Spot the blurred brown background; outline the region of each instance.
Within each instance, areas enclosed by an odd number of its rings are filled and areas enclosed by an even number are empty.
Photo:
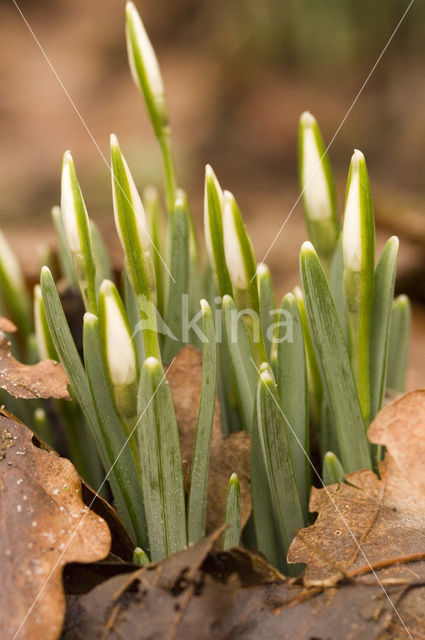
[[[204,165],[211,162],[222,184],[235,193],[252,235],[258,260],[263,257],[297,198],[296,146],[298,117],[307,108],[318,118],[326,142],[331,139],[408,5],[408,0],[216,0],[212,3],[199,0],[137,0],[137,4],[160,59],[172,121],[174,146],[180,184],[188,190],[195,215],[200,224]],[[0,7],[0,224],[32,275],[39,270],[38,246],[52,239],[49,210],[59,199],[60,161],[64,150],[71,147],[89,212],[106,232],[116,260],[121,259],[113,229],[109,172],[104,160],[70,103],[11,0],[2,0]],[[339,200],[342,207],[346,174],[353,147],[360,148],[366,155],[374,193],[379,247],[391,232],[402,236],[398,287],[411,295],[415,302],[414,341],[410,386],[424,385],[425,375],[425,180],[425,5],[416,0],[331,148],[330,155],[337,181]],[[115,131],[141,189],[149,183],[161,184],[160,158],[145,112],[128,70],[124,34],[124,0],[16,0],[107,161],[109,134]],[[305,236],[301,207],[297,206],[267,259],[281,292],[297,283],[297,255]]]

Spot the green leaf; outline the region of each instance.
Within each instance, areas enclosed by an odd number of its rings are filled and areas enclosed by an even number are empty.
[[[388,353],[387,388],[403,393],[405,390],[407,369],[408,365],[410,341],[411,319],[411,306],[408,297],[404,295],[400,295],[394,300],[391,314],[390,335]]]
[[[277,318],[276,310],[277,306],[276,298],[271,274],[269,268],[263,262],[257,266],[257,274],[259,301],[259,309],[263,338],[268,357],[270,356],[274,339],[273,328]]]
[[[350,337],[347,313],[347,309],[344,292],[344,267],[342,241],[342,234],[341,234],[333,255],[329,275],[328,277],[330,289],[334,300],[344,337],[347,345],[350,345]]]
[[[59,206],[52,207],[51,213],[52,219],[55,227],[58,245],[58,256],[62,274],[65,278],[69,286],[78,286],[78,279],[75,270],[70,250],[67,241],[63,223],[61,210]]]
[[[375,280],[370,339],[370,377],[371,399],[371,418],[372,420],[381,408],[383,403],[385,391],[388,352],[389,330],[395,283],[399,242],[397,237],[392,237],[387,242],[381,254],[375,270]]]
[[[270,490],[259,437],[257,419],[257,412],[254,408],[254,417],[251,435],[251,490],[252,512],[256,543],[255,547],[263,554],[273,566],[283,566],[281,540],[276,527],[277,518],[274,511]]]
[[[305,522],[308,517],[308,498],[310,483],[310,469],[308,460],[309,450],[309,411],[306,360],[305,355],[302,324],[296,300],[292,293],[288,293],[283,299],[281,310],[291,321],[291,335],[287,336],[287,327],[279,326],[277,336],[277,385],[281,408],[286,418],[288,438],[298,491],[300,498]]]
[[[320,370],[318,365],[313,343],[307,318],[304,301],[303,294],[300,287],[294,287],[294,295],[296,299],[303,332],[304,344],[307,366],[308,383],[310,398],[310,408],[311,418],[315,427],[319,427],[321,423],[321,417],[323,394],[323,387]]]
[[[258,375],[252,360],[252,353],[249,338],[243,321],[239,313],[233,300],[230,296],[224,296],[222,305],[224,329],[226,341],[231,360],[239,398],[241,415],[244,427],[249,433],[251,430],[256,386],[257,386]]]
[[[205,535],[206,509],[207,505],[209,458],[217,389],[217,348],[215,332],[211,308],[206,301],[202,299],[201,304],[203,320],[203,332],[205,339],[203,345],[202,386],[193,456],[188,507],[188,544],[194,544]]]
[[[81,407],[91,432],[104,468],[108,471],[115,461],[115,452],[107,445],[107,434],[97,416],[90,391],[89,382],[73,339],[50,271],[45,266],[41,272],[41,287],[44,306],[51,336],[60,359],[70,381],[72,395]],[[109,477],[114,497],[120,512],[125,517],[127,510],[127,503],[122,488],[116,478],[114,472]],[[135,534],[131,519],[126,518],[126,524]]]
[[[327,452],[324,457],[323,462],[323,481],[324,485],[328,485],[343,482],[345,475],[344,469],[341,464],[336,455],[332,452]]]
[[[239,480],[237,474],[233,473],[229,482],[226,506],[226,512],[225,521],[227,525],[223,538],[223,551],[239,546],[241,531],[241,496]]]
[[[352,157],[348,179],[343,231],[344,287],[344,292],[347,308],[350,331],[350,357],[363,417],[366,423],[370,417],[370,339],[372,306],[374,291],[375,233],[372,199],[366,163],[362,153],[356,149]]]
[[[138,543],[145,547],[147,546],[146,525],[144,515],[142,496],[137,469],[138,464],[137,455],[136,431],[128,433],[126,428],[116,412],[105,370],[100,340],[98,319],[93,314],[86,314],[84,320],[84,351],[86,370],[89,385],[108,458],[107,472],[113,464],[112,471],[120,488],[128,516],[126,520],[130,519]]]
[[[274,379],[269,365],[265,364],[261,366],[256,398],[256,417],[260,444],[274,508],[278,521],[279,528],[283,541],[285,550],[289,549],[289,545],[299,528],[305,526],[291,457],[287,424],[279,404]]]
[[[183,549],[186,545],[186,523],[182,465],[178,429],[171,394],[161,363],[156,358],[148,357],[142,368],[139,390],[139,407],[138,432],[142,485],[151,556],[152,561],[156,562],[171,554]]]
[[[96,267],[96,283],[98,287],[104,279],[112,279],[112,270],[107,248],[103,239],[101,232],[95,222],[91,219],[90,224],[94,259]]]
[[[311,334],[326,390],[329,404],[333,415],[341,458],[344,469],[349,472],[364,468],[370,468],[371,462],[364,423],[346,345],[334,302],[326,278],[315,250],[310,243],[304,243],[301,250],[300,266],[307,316]]]
[[[170,236],[170,257],[168,262],[174,282],[169,281],[165,320],[168,327],[177,340],[173,338],[167,333],[164,338],[162,353],[165,362],[169,363],[183,345],[183,322],[187,320],[183,315],[183,305],[185,301],[188,315],[189,267],[189,227],[187,199],[179,195],[176,200],[174,210],[171,215],[169,232]]]

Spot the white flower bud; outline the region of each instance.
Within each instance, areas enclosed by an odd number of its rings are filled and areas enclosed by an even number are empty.
[[[306,213],[311,221],[318,221],[331,219],[333,215],[334,204],[329,185],[328,178],[326,174],[324,163],[323,153],[318,145],[316,135],[317,124],[315,119],[309,112],[305,112],[302,116],[300,122],[302,134],[301,161],[300,174],[301,172],[301,185],[303,192],[303,196]]]
[[[130,385],[136,382],[137,372],[136,358],[134,345],[131,338],[131,334],[120,304],[118,303],[117,294],[115,287],[111,281],[106,280],[101,284],[100,293],[103,299],[104,309],[104,319],[105,325],[104,334],[106,355],[109,372],[112,384],[119,387],[125,385]]]
[[[138,56],[140,62],[143,66],[149,88],[154,98],[163,97],[164,93],[163,83],[158,61],[156,55],[139,14],[133,2],[127,2],[126,8],[127,22],[127,44],[130,68],[135,82],[143,93],[145,90],[141,83],[141,80],[137,68],[137,62],[134,56]],[[135,38],[131,39],[129,25],[134,29]]]
[[[85,215],[88,224],[88,215],[80,190],[75,172],[72,156],[70,151],[66,151],[63,158],[61,182],[61,206],[63,222],[68,243],[72,253],[81,253],[82,249],[79,228],[79,216]],[[77,203],[78,194],[80,197],[79,202],[82,203],[82,207],[78,208]]]
[[[230,278],[234,288],[243,291],[248,290],[250,285],[248,277],[238,233],[235,216],[236,214],[234,197],[229,191],[225,191],[223,195],[223,229],[225,256]]]
[[[141,246],[143,252],[150,252],[150,241],[147,220],[141,198],[138,192],[128,165],[120,150],[117,138],[113,133],[111,136],[111,149],[119,153],[121,156],[125,172],[125,176],[129,187],[129,193],[127,196],[125,186],[119,183],[119,177],[111,171],[114,214],[117,231],[124,250],[123,234],[118,213],[118,209],[117,194],[124,198],[132,209],[135,217],[138,234]]]
[[[355,272],[360,272],[362,267],[362,227],[360,183],[359,163],[364,161],[364,155],[356,149],[352,157],[351,166],[350,182],[348,186],[343,229],[343,256],[345,269]]]

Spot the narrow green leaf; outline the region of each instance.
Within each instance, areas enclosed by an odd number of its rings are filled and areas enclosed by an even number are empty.
[[[310,330],[334,420],[341,458],[344,469],[349,472],[371,466],[369,450],[364,423],[346,345],[335,306],[327,281],[316,252],[310,243],[304,243],[301,250],[300,266],[306,309]]]
[[[410,341],[411,319],[411,306],[408,297],[404,295],[400,295],[394,301],[391,315],[390,334],[388,354],[387,388],[393,390],[404,393],[406,384],[406,376],[408,365]]]
[[[164,338],[162,353],[165,362],[169,363],[183,345],[183,304],[186,304],[187,315],[189,310],[188,303],[189,279],[189,227],[187,198],[179,194],[176,200],[174,209],[170,219],[170,252],[169,267],[175,282],[169,281],[168,288],[165,321],[171,332],[177,339],[171,338],[168,331]]]
[[[226,504],[226,512],[225,521],[227,525],[223,538],[223,552],[239,546],[241,531],[241,496],[239,479],[236,473],[233,473],[230,479],[228,489]]]
[[[276,311],[277,305],[273,282],[269,268],[263,262],[257,266],[257,274],[259,301],[259,310],[263,337],[266,350],[269,358],[271,353],[274,340],[274,327],[277,317]]]
[[[291,332],[288,336],[288,327],[279,326],[277,336],[277,386],[280,405],[287,421],[287,430],[288,438],[298,491],[305,521],[308,517],[308,498],[310,483],[310,467],[307,457],[309,453],[309,409],[306,362],[302,324],[296,300],[292,293],[288,293],[283,299],[281,310],[291,322]]]
[[[320,370],[318,364],[307,318],[302,290],[298,287],[295,287],[293,292],[296,299],[303,332],[305,353],[306,355],[308,383],[310,399],[309,403],[312,422],[315,427],[319,428],[321,421],[321,411],[323,396],[323,387]]]
[[[370,377],[371,399],[371,418],[372,420],[381,408],[383,403],[385,391],[388,352],[389,330],[395,283],[399,241],[397,237],[392,237],[387,242],[381,254],[375,270],[375,279],[370,338]]]
[[[61,210],[59,206],[54,206],[51,211],[51,215],[56,232],[58,248],[58,254],[62,275],[66,280],[68,285],[78,287],[78,280],[73,263],[71,253],[67,241],[63,223]]]
[[[195,543],[205,535],[206,509],[207,503],[210,447],[217,389],[217,348],[215,332],[211,308],[206,301],[202,299],[201,304],[203,320],[203,332],[204,336],[202,374],[202,387],[193,457],[188,506],[188,544]]]
[[[255,393],[258,378],[258,374],[252,361],[252,353],[249,339],[246,328],[233,300],[230,296],[225,296],[222,303],[223,319],[225,337],[231,361],[237,387],[243,424],[245,429],[250,433],[252,423]]]
[[[350,330],[350,357],[363,417],[367,424],[370,417],[370,337],[374,282],[375,244],[375,232],[373,206],[369,180],[365,159],[362,153],[356,149],[352,157],[348,179],[343,231],[344,287]]]
[[[46,316],[40,285],[36,285],[34,288],[34,317],[35,333],[39,360],[49,358],[55,360],[59,360],[57,353],[52,340]]]
[[[329,276],[328,275],[330,289],[334,300],[347,348],[350,343],[350,337],[347,313],[347,309],[344,292],[344,265],[343,258],[342,235],[341,234],[333,255]]]
[[[254,408],[254,417],[251,435],[251,490],[252,512],[256,543],[256,548],[263,553],[270,563],[274,566],[283,566],[282,557],[282,543],[276,526],[277,518],[274,511],[270,490],[259,437],[258,428],[257,412]]]
[[[263,364],[260,370],[260,377],[257,388],[256,405],[258,433],[272,499],[285,550],[289,549],[289,544],[300,528],[305,525],[292,462],[288,437],[288,427],[280,406],[272,373],[269,364]]]
[[[145,362],[142,368],[139,390],[139,407],[138,432],[142,485],[151,555],[151,559],[155,562],[186,547],[186,523],[182,465],[178,429],[170,390],[161,363],[150,356]]]
[[[325,455],[323,461],[323,481],[324,485],[328,485],[343,482],[345,475],[344,470],[340,462],[337,457],[334,453],[329,451]]]
[[[101,233],[96,223],[91,219],[90,224],[94,259],[96,267],[96,283],[99,287],[103,280],[112,278],[112,270],[107,248],[104,241]]]
[[[73,398],[78,402],[84,414],[91,432],[104,468],[108,471],[115,460],[114,453],[109,450],[104,439],[104,434],[102,425],[99,421],[94,407],[90,391],[89,383],[67,322],[52,275],[45,266],[41,272],[41,288],[44,306],[51,336],[61,362],[69,378]],[[126,501],[114,474],[109,477],[115,501],[124,518],[127,508]],[[131,521],[126,517],[126,524],[132,529]]]
[[[120,488],[127,514],[126,521],[130,520],[137,542],[146,548],[147,544],[146,527],[144,515],[142,496],[137,470],[137,460],[134,453],[136,441],[136,431],[128,433],[125,426],[119,417],[115,409],[109,384],[106,376],[99,332],[99,322],[95,315],[86,314],[84,320],[84,352],[87,377],[108,459],[107,473],[113,465],[112,472]]]

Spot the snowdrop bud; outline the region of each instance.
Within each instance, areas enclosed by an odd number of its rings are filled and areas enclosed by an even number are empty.
[[[105,341],[107,363],[112,384],[116,386],[133,384],[136,380],[137,375],[136,356],[129,326],[118,293],[114,284],[108,280],[104,280],[100,288],[100,299],[103,306],[101,312],[105,327],[104,335]]]
[[[126,9],[126,30],[128,55],[131,72],[134,80],[144,97],[156,135],[160,137],[169,124],[165,100],[163,83],[157,58],[142,21],[133,2],[127,2]]]
[[[342,237],[342,245],[345,270],[358,273],[370,267],[374,263],[375,240],[372,200],[368,175],[364,155],[356,149],[351,159],[350,170],[348,177],[343,230]]]
[[[72,253],[82,253],[82,247],[80,235],[80,221],[85,218],[88,226],[88,214],[81,193],[77,178],[72,156],[70,151],[66,151],[63,158],[61,182],[61,207],[64,227],[69,247]]]
[[[362,237],[362,205],[361,200],[364,194],[361,194],[360,173],[360,165],[365,163],[363,154],[356,149],[351,159],[350,173],[347,190],[343,230],[343,256],[345,269],[355,272],[360,272],[362,268],[362,252],[363,248]]]
[[[249,278],[247,272],[237,224],[237,209],[234,197],[229,191],[225,191],[223,202],[223,221],[224,239],[225,255],[231,281],[234,288],[240,290],[248,290],[249,286]]]
[[[129,277],[136,294],[151,295],[155,294],[155,278],[153,262],[151,252],[151,242],[148,230],[148,225],[143,205],[127,163],[122,153],[115,135],[111,135],[111,151],[112,165],[111,172],[114,214],[116,227],[126,258],[129,269]]]
[[[339,233],[339,226],[336,205],[335,189],[331,169],[324,142],[315,118],[308,111],[301,115],[299,130],[299,171],[303,202],[309,235],[319,254],[326,256],[332,253],[335,247]]]
[[[211,266],[214,266],[214,255],[211,234],[212,217],[215,215],[214,208],[219,209],[222,213],[223,192],[216,176],[211,166],[207,164],[205,170],[204,208],[204,216],[205,240],[208,256]]]
[[[65,233],[74,264],[75,269],[86,308],[91,311],[97,311],[97,304],[95,282],[95,267],[89,219],[70,151],[66,151],[63,158],[61,184],[61,206],[62,216]]]

